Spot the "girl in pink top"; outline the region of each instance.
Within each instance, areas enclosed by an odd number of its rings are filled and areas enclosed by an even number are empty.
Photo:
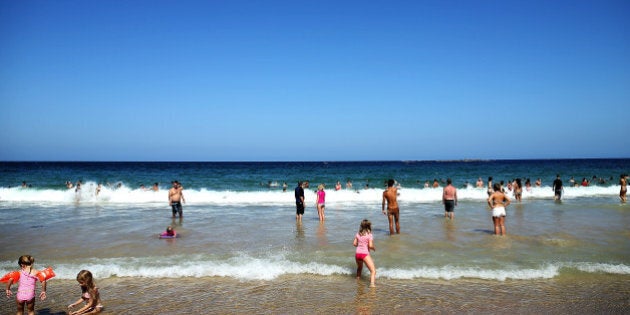
[[[34,258],[29,255],[23,255],[18,259],[18,263],[21,268],[17,295],[16,293],[17,313],[19,314],[23,314],[25,304],[27,307],[28,315],[34,315],[35,295],[35,289],[38,278],[35,276],[41,271],[31,268],[34,263]],[[46,281],[42,281],[42,291],[40,294],[40,300],[46,300]],[[6,294],[8,298],[12,295],[11,286],[13,282],[13,278],[7,283]]]
[[[370,250],[375,251],[375,248],[373,242],[373,236],[371,232],[371,222],[365,218],[361,223],[359,232],[355,236],[353,244],[356,248],[356,252],[355,257],[357,265],[357,279],[360,279],[363,267],[364,261],[371,274],[370,279],[370,287],[375,287],[375,278],[376,272],[374,263],[369,253]]]
[[[318,186],[318,190],[316,194],[317,198],[316,205],[320,222],[326,221],[325,220],[325,216],[324,212],[325,208],[325,195],[324,186],[325,185],[321,184]]]
[[[75,302],[69,305],[67,309],[71,309],[76,306],[84,303],[83,307],[76,311],[70,313],[70,315],[87,314],[93,314],[100,313],[104,306],[101,303],[99,291],[94,282],[93,277],[91,272],[87,270],[81,270],[77,275],[76,279],[80,286],[82,290],[82,294],[80,298]]]

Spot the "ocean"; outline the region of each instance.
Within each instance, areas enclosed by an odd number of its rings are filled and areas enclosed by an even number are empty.
[[[35,302],[39,314],[62,314],[81,294],[74,277],[82,269],[93,271],[107,314],[272,313],[495,313],[515,312],[520,313],[628,313],[630,309],[630,206],[619,201],[619,175],[630,172],[630,159],[573,159],[561,160],[309,162],[0,162],[0,275],[16,269],[18,256],[28,254],[35,257],[35,268],[53,267],[57,276],[48,282],[48,300]],[[486,183],[489,175],[497,182],[531,178],[532,189],[524,189],[522,202],[513,201],[507,209],[507,237],[494,236],[486,189],[474,187],[479,177]],[[376,288],[369,288],[369,271],[364,270],[362,279],[355,279],[356,266],[352,241],[362,219],[371,220],[376,250],[372,254],[377,270]],[[387,218],[380,212],[384,183],[389,177],[398,181],[401,228],[400,235],[389,235]],[[459,201],[453,221],[445,219],[440,188],[424,187],[436,180],[442,188],[449,177],[458,189]],[[184,219],[172,219],[167,193],[173,179],[184,185]],[[309,180],[310,188],[306,189],[306,211],[302,224],[296,223],[293,190],[299,180]],[[315,189],[320,182],[326,185],[326,221],[320,224],[315,207]],[[562,202],[554,202],[551,184],[558,173],[566,186]],[[15,300],[6,298],[0,305],[1,314],[15,313]],[[167,240],[157,237],[171,224],[181,237]],[[570,186],[569,178],[590,180],[589,186]],[[80,190],[65,188],[65,182],[82,182]],[[533,183],[540,178],[543,183],[538,187]],[[344,188],[335,190],[337,180]],[[159,191],[150,189],[157,182]],[[95,187],[103,185],[97,196]]]

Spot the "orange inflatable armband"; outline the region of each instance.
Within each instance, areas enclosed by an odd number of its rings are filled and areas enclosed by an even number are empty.
[[[56,275],[52,269],[51,267],[48,267],[42,270],[36,275],[38,279],[42,282],[52,278],[56,276]]]
[[[13,283],[17,283],[19,280],[20,276],[20,272],[18,271],[13,271],[4,275],[0,280],[0,282],[8,282],[13,279]]]

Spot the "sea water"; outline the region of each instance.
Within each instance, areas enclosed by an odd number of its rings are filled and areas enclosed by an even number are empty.
[[[376,252],[372,253],[377,266],[377,283],[421,287],[429,281],[487,281],[494,284],[509,281],[529,282],[574,279],[584,275],[630,279],[630,207],[619,200],[619,175],[630,170],[630,159],[606,159],[602,160],[448,161],[207,163],[182,162],[164,163],[78,163],[0,163],[0,231],[0,274],[15,270],[17,258],[24,254],[34,255],[38,267],[53,266],[59,280],[72,280],[80,269],[90,269],[99,281],[114,279],[125,281],[156,281],[212,278],[238,282],[242,286],[263,282],[279,286],[289,277],[300,283],[313,277],[344,283],[353,278],[356,271],[352,241],[362,219],[372,220]],[[486,182],[488,176],[507,182],[517,178],[542,179],[542,186],[523,191],[523,202],[514,201],[507,209],[507,237],[494,236],[485,188],[473,187],[479,176]],[[387,219],[381,212],[383,184],[390,177],[399,183],[401,234],[390,236]],[[440,188],[425,188],[423,183],[437,179],[441,186],[446,178],[451,178],[458,189],[459,201],[453,221],[445,219]],[[184,185],[184,219],[172,218],[167,196],[171,180],[177,180]],[[311,185],[306,191],[306,211],[302,223],[296,223],[293,190],[299,180],[308,180]],[[315,188],[320,182],[326,185],[326,222],[319,222],[315,208]],[[562,202],[554,202],[551,183],[559,173],[566,184]],[[170,224],[182,237],[170,240],[160,240],[157,236]],[[569,187],[568,179],[572,176],[579,182],[583,177],[595,181],[588,187]],[[66,181],[83,183],[80,190],[65,188]],[[116,311],[130,311],[134,302],[127,301],[127,306]],[[334,189],[337,180],[344,186],[340,191]],[[345,188],[346,181],[354,183],[352,188]],[[158,182],[158,192],[149,188]],[[96,188],[99,183],[103,186],[97,196]]]

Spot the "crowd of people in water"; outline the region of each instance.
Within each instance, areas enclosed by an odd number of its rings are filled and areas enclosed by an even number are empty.
[[[487,190],[487,204],[492,213],[492,219],[495,235],[506,235],[505,219],[506,209],[512,202],[508,195],[512,195],[516,202],[520,202],[523,190],[530,190],[534,187],[542,187],[542,181],[539,177],[533,184],[528,177],[524,182],[519,178],[506,182],[502,181],[495,182],[492,176],[485,182],[479,177],[474,187]],[[369,252],[375,250],[370,221],[366,219],[359,224],[359,229],[354,238],[353,244],[356,248],[355,259],[357,266],[356,277],[360,280],[364,264],[370,272],[370,287],[375,287],[376,266]],[[34,260],[30,255],[20,256],[18,262],[21,272],[16,299],[18,313],[22,313],[25,306],[32,315],[35,302],[35,275],[38,271],[33,269]],[[81,298],[68,306],[69,310],[83,302],[82,308],[69,314],[91,314],[100,312],[103,307],[101,303],[97,287],[95,287],[91,273],[83,269],[77,276],[82,292]],[[388,219],[390,235],[400,234],[400,211],[398,201],[400,184],[392,178],[384,182],[385,188],[382,194],[382,212]],[[451,179],[441,180],[434,179],[432,184],[428,181],[424,182],[423,188],[442,188],[442,203],[444,207],[444,217],[453,220],[455,216],[454,210],[458,203],[457,190]],[[168,192],[168,203],[172,210],[172,218],[183,218],[184,189],[180,181],[174,180]],[[310,188],[310,181],[298,181],[294,191],[296,203],[296,223],[301,224],[306,206],[304,190]],[[315,191],[315,204],[320,222],[325,222],[325,184],[320,183]],[[559,173],[551,185],[555,200],[561,200],[564,190],[564,185]],[[592,183],[605,184],[606,180],[595,176],[589,181],[584,177],[580,183],[572,177],[568,180],[570,186],[588,186]],[[624,204],[626,200],[628,174],[621,174],[619,178],[620,192],[619,197]],[[178,237],[170,225],[165,233],[159,234],[161,238]],[[78,181],[75,185],[68,181],[66,185],[67,189],[74,189],[77,193],[81,190],[82,182]],[[11,286],[15,282],[11,280],[7,283],[6,293],[7,297],[12,296]],[[151,189],[141,185],[139,189],[146,190],[159,191],[159,184],[155,183]],[[43,281],[40,299],[46,299],[46,281]],[[352,190],[353,184],[349,179],[345,185],[345,189]],[[99,182],[94,193],[98,196],[103,186]],[[337,191],[342,189],[341,181],[337,181],[334,187]],[[26,188],[32,187],[24,181],[21,187]],[[269,181],[269,188],[279,186]],[[472,186],[468,182],[463,185],[464,189]],[[287,191],[286,181],[282,186],[283,191]],[[122,184],[118,183],[114,188],[120,188]],[[367,182],[363,188],[371,188]]]
[[[523,190],[531,190],[532,186],[530,179],[526,179],[524,186],[522,179],[518,178],[510,181],[506,185],[503,181],[495,182],[490,176],[485,184],[479,177],[475,185],[479,189],[486,189],[488,195],[487,203],[492,212],[491,216],[495,235],[506,235],[505,219],[507,215],[505,210],[512,202],[508,195],[508,190],[517,202],[521,202]],[[366,219],[361,222],[361,224],[352,244],[356,247],[355,258],[357,266],[356,278],[360,280],[364,264],[370,270],[370,287],[375,287],[376,266],[370,255],[370,251],[375,251],[370,221]],[[386,187],[382,195],[382,212],[388,219],[390,235],[400,234],[400,211],[397,199],[399,195],[398,190],[400,186],[393,178],[385,181]],[[457,189],[453,185],[452,181],[449,177],[445,182],[442,194],[442,202],[444,206],[444,216],[451,220],[455,219],[454,210],[458,202]],[[308,189],[310,185],[308,181],[298,181],[294,192],[296,203],[296,223],[301,224],[305,209],[304,189]],[[316,206],[320,222],[324,222],[325,196],[325,184],[318,184],[316,192]],[[560,201],[564,192],[564,185],[559,173],[553,182],[551,187],[554,193],[554,200]],[[621,174],[619,179],[620,191],[619,198],[624,204],[626,200],[628,174]],[[588,186],[591,184],[585,177],[579,185],[572,176],[569,180],[569,186]],[[431,187],[427,180],[423,187],[441,188],[440,182],[435,178]],[[605,180],[593,176],[593,181],[605,185]],[[542,181],[539,177],[534,183],[534,187],[542,187]],[[347,180],[346,189],[352,189],[352,182]],[[341,190],[341,185],[338,180],[335,186],[335,190]],[[471,187],[466,182],[465,188]],[[364,188],[369,188],[368,183]]]

